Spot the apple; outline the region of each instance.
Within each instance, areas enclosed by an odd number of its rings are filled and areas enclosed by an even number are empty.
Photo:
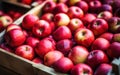
[[[98,36],[106,32],[107,30],[108,32],[108,24],[106,20],[97,18],[91,22],[88,26],[89,29],[93,32],[95,36]]]
[[[52,13],[46,13],[42,15],[41,18],[43,20],[45,20],[49,22],[52,22],[54,18],[54,14]]]
[[[95,71],[94,75],[107,75],[112,69],[112,65],[106,63],[102,63],[102,65],[101,63],[99,67],[98,65],[98,67]]]
[[[70,7],[69,8],[67,14],[70,18],[79,18],[79,19],[83,18],[84,14],[83,10],[80,8],[76,6],[72,6]]]
[[[98,37],[101,38],[103,38],[107,39],[111,44],[112,40],[114,34],[109,32],[106,32],[102,34]]]
[[[64,57],[63,53],[60,52],[60,51],[54,50],[56,51],[51,51],[46,54],[45,53],[44,60],[44,64],[47,66],[51,66],[57,61],[63,57]]]
[[[92,43],[91,48],[93,50],[101,50],[105,51],[109,48],[110,44],[110,43],[107,39],[103,38],[96,38],[94,42]]]
[[[71,73],[71,75],[93,75],[93,71],[89,65],[82,63],[76,65],[72,68]]]
[[[64,57],[60,59],[53,64],[53,67],[55,71],[63,73],[67,73],[70,72],[74,65],[72,61],[68,58],[66,57]]]
[[[68,57],[71,59],[74,64],[84,63],[86,60],[89,53],[87,48],[83,46],[82,46],[77,45],[73,47],[69,53]]]
[[[35,47],[37,43],[39,43],[40,40],[37,38],[30,36],[26,38],[25,44],[29,45],[34,48]]]
[[[31,4],[33,0],[17,0],[20,2],[24,4],[30,5]]]
[[[14,50],[9,46],[5,43],[1,43],[0,45],[0,49],[1,47],[2,49],[7,51],[10,52],[14,53]]]
[[[34,51],[32,47],[28,45],[22,45],[18,46],[15,50],[15,54],[20,56],[29,60],[32,60],[33,59],[35,55]]]
[[[92,31],[86,28],[80,28],[78,29],[77,29],[74,35],[74,38],[77,44],[82,45],[86,47],[88,47],[92,44],[95,39],[94,35]]]
[[[67,26],[68,26],[72,33],[73,31],[73,33],[79,28],[84,28],[84,24],[83,23],[80,19],[76,18],[72,18]]]
[[[59,41],[56,43],[56,49],[64,54],[64,56],[68,56],[69,52],[70,52],[73,45],[72,41],[68,39],[64,39]]]
[[[119,30],[120,24],[119,26],[120,20],[120,18],[118,17],[113,17],[108,20],[109,27],[109,31],[113,33],[117,33]]]
[[[51,12],[52,12],[55,7],[56,7],[56,3],[53,1],[50,0],[46,2],[42,9],[44,13]]]
[[[120,38],[119,40],[120,36],[120,33],[117,33],[113,34],[113,36],[112,41],[115,42],[120,42]]]
[[[91,67],[94,71],[100,64],[104,63],[108,63],[109,61],[108,56],[101,50],[92,50],[89,54],[87,58],[86,63],[91,66]]]
[[[15,24],[11,23],[13,24],[9,24],[6,28],[6,32],[9,32],[10,30],[17,29],[22,30],[22,29],[19,25]]]
[[[109,49],[107,50],[107,54],[112,58],[118,58],[120,55],[120,43],[118,42],[113,42],[112,44],[111,42]]]
[[[0,11],[0,16],[3,16],[4,14],[4,13],[1,9]]]
[[[46,39],[52,42],[53,45],[56,46],[56,41],[54,40],[52,35],[48,35],[50,36],[43,38]]]
[[[66,3],[70,0],[58,0],[58,3],[63,3],[68,4]]]
[[[82,9],[84,13],[87,13],[89,8],[89,6],[87,2],[83,1],[80,1],[76,3],[75,6],[77,6]]]
[[[70,20],[70,19],[67,14],[63,13],[60,13],[56,14],[54,18],[54,24],[55,22],[56,26],[60,27],[58,26],[67,26],[69,24]]]
[[[99,12],[106,11],[113,12],[112,7],[110,4],[102,4],[102,6],[100,8]]]
[[[51,51],[55,50],[55,48],[53,44],[50,40],[46,39],[41,39],[43,40],[39,40],[41,41],[35,45],[37,46],[34,48],[36,53],[37,53],[37,55],[41,57],[43,60],[45,55],[46,54]]]
[[[52,13],[56,14],[61,13],[67,13],[68,9],[68,6],[64,3],[58,3],[54,9],[53,9]]]
[[[104,12],[100,12],[97,16],[97,18],[102,18],[106,20],[107,21],[109,21],[107,20],[113,17],[113,16],[111,12],[107,11],[102,11]]]
[[[43,64],[43,60],[39,57],[34,57],[36,58],[33,58],[32,62],[39,64]]]
[[[42,38],[46,37],[51,34],[52,31],[50,26],[49,22],[48,22],[44,20],[38,20],[34,25],[32,29],[33,36],[34,35],[37,37]]]
[[[13,29],[7,32],[5,32],[5,40],[8,45],[12,47],[16,47],[21,45],[25,42],[26,38],[26,36],[23,32],[22,30],[18,29]]]
[[[114,16],[119,17],[120,17],[119,11],[120,13],[120,8],[119,8],[114,12]]]
[[[24,29],[31,30],[34,25],[36,22],[37,21],[40,19],[36,16],[32,14],[28,14],[23,18],[22,25],[22,26]]]
[[[72,34],[70,30],[67,26],[61,26],[59,27],[54,31],[52,35],[53,36],[53,40],[54,39],[57,41],[65,39],[69,39],[72,38]]]
[[[76,4],[76,3],[82,1],[80,0],[69,0],[68,3],[71,7],[72,6]]]
[[[82,19],[84,26],[88,26],[92,21],[96,19],[96,16],[94,14],[90,13],[86,13]]]

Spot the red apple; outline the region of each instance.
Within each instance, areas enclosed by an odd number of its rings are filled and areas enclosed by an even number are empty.
[[[29,29],[28,30],[32,29],[32,28],[36,22],[37,21],[40,19],[36,16],[32,14],[27,14],[23,19],[22,23],[22,27],[25,29]]]
[[[84,28],[84,24],[83,23],[80,19],[76,18],[72,18],[69,23],[68,26],[72,33],[73,32],[74,34],[75,30],[77,30],[79,28]]]
[[[108,30],[108,24],[106,20],[97,18],[98,19],[93,20],[88,27],[94,34],[96,36],[98,36],[104,33]]]
[[[43,64],[43,60],[41,58],[37,57],[35,57],[32,61],[35,63],[39,64]]]
[[[104,63],[100,65],[95,71],[94,75],[107,75],[112,69],[112,65],[105,63]]]
[[[45,20],[49,22],[52,22],[54,18],[54,14],[52,13],[46,13],[42,15],[41,18],[43,20]]]
[[[29,45],[34,48],[35,47],[38,42],[39,44],[39,39],[31,36],[30,36],[28,37],[27,37],[25,42],[28,46]]]
[[[82,1],[80,0],[69,0],[68,3],[71,7],[72,6],[76,4],[76,3]]]
[[[56,49],[64,54],[64,56],[68,56],[69,52],[70,52],[73,45],[72,41],[68,39],[64,39],[59,41],[56,43]]]
[[[22,29],[19,25],[15,24],[9,24],[6,28],[6,32],[10,32],[9,31],[14,29],[18,29],[22,30]]]
[[[67,26],[61,26],[57,28],[53,33],[53,38],[57,41],[65,39],[69,39],[72,38],[72,34],[70,30]]]
[[[22,45],[18,46],[15,50],[15,54],[19,55],[20,56],[29,60],[32,60],[33,59],[35,55],[34,51],[32,47],[28,45]]]
[[[82,46],[89,47],[91,45],[95,38],[93,32],[90,30],[86,28],[80,28],[78,29],[77,29],[75,33],[74,38],[77,44],[84,45]]]
[[[114,12],[112,10],[112,6],[109,4],[102,4],[102,5],[99,10],[99,12],[105,11]]]
[[[30,5],[31,4],[33,0],[17,0],[20,2],[24,4]]]
[[[83,18],[84,14],[83,10],[80,8],[76,6],[72,6],[70,7],[69,8],[67,14],[70,18],[79,18],[79,19]]]
[[[49,53],[47,52],[55,50],[55,48],[53,44],[50,40],[46,39],[42,39],[41,41],[40,39],[40,42],[36,44],[35,51],[37,54],[39,56],[43,59],[46,53]]]
[[[71,73],[71,75],[93,75],[93,71],[92,71],[91,67],[86,64],[82,63],[76,65],[72,68]]]
[[[72,61],[74,64],[84,63],[86,60],[89,53],[87,49],[88,48],[83,47],[85,46],[80,46],[76,45],[78,46],[74,46],[71,51],[70,51],[68,56]]]
[[[97,68],[100,64],[104,63],[108,63],[109,61],[108,56],[101,50],[92,50],[89,54],[87,58],[86,63],[91,66],[93,70]]]
[[[0,45],[0,49],[1,48],[9,52],[12,52],[13,54],[14,50],[12,48],[5,43],[1,43]]]
[[[56,71],[64,73],[66,73],[70,72],[73,67],[74,66],[72,62],[69,58],[65,57],[64,57],[60,59],[53,64],[53,67],[55,70]]]
[[[44,64],[47,66],[51,66],[57,61],[63,57],[65,56],[59,51],[55,50],[56,51],[51,51],[46,54],[45,53],[44,60]]]
[[[56,25],[57,26],[65,26],[69,24],[70,20],[70,19],[67,14],[63,13],[60,13],[56,14],[54,18],[54,22]]]
[[[120,33],[117,33],[113,34],[113,36],[112,41],[115,42],[120,42],[120,38],[119,40],[120,36]]]
[[[93,42],[91,47],[93,51],[94,50],[98,50],[96,49],[106,51],[108,49],[110,45],[110,43],[107,39],[103,38],[96,38],[94,42]]]
[[[50,25],[47,21],[43,20],[38,20],[40,21],[37,21],[34,25],[32,29],[32,33],[36,36],[40,38],[43,38],[50,35],[52,31]]]

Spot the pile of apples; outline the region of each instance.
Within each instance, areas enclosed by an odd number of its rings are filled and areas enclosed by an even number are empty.
[[[43,64],[52,68],[54,68],[55,71],[72,75],[107,75],[110,70],[111,72],[112,68],[112,67],[111,63],[114,58],[116,58],[120,57],[120,17],[119,13],[120,9],[120,1],[118,0],[55,0],[57,1],[48,0],[42,9],[42,15],[40,16],[36,16],[31,14],[27,14],[23,19],[21,25],[11,24],[6,27],[6,31],[4,37],[4,41],[0,46],[7,51],[15,53],[15,54],[34,62],[39,64]]]

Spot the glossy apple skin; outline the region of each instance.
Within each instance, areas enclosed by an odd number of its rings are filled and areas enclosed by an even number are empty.
[[[45,5],[43,7],[43,12],[46,13],[50,12],[51,13],[56,6],[56,3],[50,0],[48,1],[47,1]]]
[[[86,48],[83,46],[76,45],[78,46],[74,46],[68,56],[72,61],[74,64],[84,63],[86,60],[89,53],[87,49],[88,48]]]
[[[37,57],[33,58],[32,62],[39,64],[43,64],[43,60],[41,58]]]
[[[112,10],[112,6],[108,4],[102,4],[102,6],[100,8],[99,12],[105,11],[114,12]]]
[[[64,56],[68,56],[69,52],[70,52],[72,47],[73,47],[73,44],[71,40],[67,39],[65,39],[58,41],[56,44],[56,49],[64,54]]]
[[[108,24],[106,20],[97,18],[98,19],[93,20],[88,27],[91,31],[92,29],[92,33],[93,32],[95,36],[98,36],[104,33],[108,30]]]
[[[76,3],[75,6],[77,6],[83,10],[85,14],[86,12],[87,14],[89,7],[88,5],[87,2],[84,1],[80,1]]]
[[[29,45],[34,48],[35,47],[37,43],[39,43],[40,40],[37,38],[30,36],[31,37],[27,37],[25,42],[28,46]]]
[[[108,56],[101,50],[94,50],[90,52],[87,58],[86,63],[90,66],[91,66],[94,71],[100,64],[104,63],[108,63],[109,61]]]
[[[68,3],[68,5],[72,6],[76,4],[76,3],[82,1],[80,0],[69,0]]]
[[[83,10],[80,8],[76,6],[71,6],[68,10],[67,15],[71,18],[79,18],[79,19],[83,18],[84,14]]]
[[[54,31],[52,35],[53,35],[53,39],[55,39],[57,41],[64,39],[68,39],[72,38],[72,34],[70,30],[67,26],[61,26],[59,27]]]
[[[70,20],[69,16],[67,14],[63,13],[59,13],[55,15],[54,19],[54,23],[55,23],[57,27],[62,26],[67,26],[69,24]]]
[[[60,59],[53,64],[53,69],[54,67],[55,71],[63,73],[67,73],[70,72],[70,71],[73,67],[74,65],[72,61],[68,58],[66,57],[64,57]]]
[[[107,49],[107,54],[112,58],[118,58],[120,55],[120,43],[118,42],[115,42],[111,43],[111,44],[108,50]]]
[[[52,42],[47,39],[45,39],[41,40],[37,45],[36,44],[35,51],[37,54],[39,56],[43,59],[46,53],[49,53],[47,52],[55,50],[55,48]]]
[[[55,50],[56,51],[51,51],[46,54],[45,53],[44,60],[44,64],[47,66],[51,66],[57,61],[63,57],[65,56],[59,51]]]
[[[64,3],[58,3],[54,9],[53,9],[52,13],[56,14],[61,13],[67,13],[68,9],[68,6]]]
[[[91,47],[93,51],[94,50],[98,50],[96,49],[106,51],[109,47],[110,46],[110,42],[106,39],[102,38],[96,38],[94,42],[93,42]]]
[[[81,28],[77,29],[75,33],[74,38],[77,44],[82,45],[86,47],[89,47],[95,39],[94,35],[92,31],[86,28]]]
[[[22,27],[25,29],[29,30],[32,29],[32,28],[36,22],[37,21],[40,19],[36,16],[31,14],[27,14],[23,19],[22,23]]]
[[[49,22],[52,22],[54,18],[54,14],[52,13],[46,13],[42,15],[41,18],[43,20],[45,20]]]
[[[68,26],[72,33],[73,31],[73,33],[79,28],[84,28],[84,24],[83,24],[82,20],[81,20],[77,18],[72,18],[69,23]]]
[[[30,5],[31,4],[33,0],[17,0],[20,2],[24,4]]]
[[[6,28],[6,32],[9,32],[10,30],[17,29],[22,30],[22,29],[19,25],[15,24],[11,23],[13,24],[9,24]]]
[[[107,75],[112,69],[112,65],[105,63],[104,63],[100,65],[95,71],[94,75]]]
[[[43,20],[38,20],[40,21],[37,21],[34,25],[32,29],[32,33],[37,37],[42,38],[46,37],[50,35],[52,31],[50,25],[47,21]]]
[[[33,59],[35,55],[34,51],[32,47],[28,45],[22,45],[18,46],[15,50],[15,54],[19,55],[20,56],[29,60],[32,60]]]
[[[22,45],[25,41],[26,39],[26,37],[22,30],[17,29],[14,29],[10,30],[10,31],[5,33],[5,40],[9,46],[14,47]]]
[[[82,75],[86,74],[89,75],[93,75],[93,71],[89,65],[82,63],[76,65],[72,68],[71,73],[71,75]]]

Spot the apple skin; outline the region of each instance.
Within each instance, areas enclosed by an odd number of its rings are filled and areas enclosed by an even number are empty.
[[[76,3],[75,6],[77,6],[82,9],[84,13],[87,13],[89,8],[88,4],[86,4],[88,3],[84,1],[80,1]]]
[[[14,47],[22,45],[25,41],[26,40],[26,36],[23,32],[22,30],[18,29],[13,29],[5,33],[5,40],[9,46]]]
[[[96,16],[94,14],[90,13],[86,13],[82,19],[84,26],[88,26],[92,21],[96,19]]]
[[[34,51],[32,47],[28,45],[22,45],[18,46],[15,50],[15,54],[20,56],[29,60],[32,60],[33,59],[35,55]]]
[[[120,33],[117,33],[113,34],[113,36],[112,41],[115,42],[120,42],[120,38],[119,40],[120,36]]]
[[[6,28],[6,32],[9,32],[10,30],[17,29],[22,30],[22,29],[19,25],[15,24],[11,23],[13,24],[9,24]]]
[[[51,51],[46,54],[45,53],[44,60],[44,64],[47,66],[51,66],[57,61],[63,57],[64,57],[63,53],[60,52],[60,51],[54,50],[56,51]]]
[[[107,39],[111,44],[113,37],[114,34],[109,32],[106,32],[102,34],[98,37],[100,38],[104,38]]]
[[[20,2],[24,4],[30,5],[31,4],[33,0],[17,0]]]
[[[63,13],[59,13],[55,15],[54,19],[54,23],[55,23],[57,27],[62,26],[67,26],[69,24],[70,20],[69,16],[67,14]]]
[[[73,31],[73,33],[79,28],[84,28],[84,24],[83,24],[82,20],[81,20],[77,18],[72,18],[67,26],[68,26],[72,33]]]
[[[83,10],[80,8],[76,6],[72,6],[70,7],[69,8],[67,14],[70,18],[79,18],[79,19],[83,18],[84,14]]]
[[[100,8],[99,12],[105,11],[114,12],[112,10],[112,6],[109,4],[102,4],[102,6]]]
[[[54,9],[53,9],[52,13],[56,14],[61,13],[67,13],[68,9],[68,6],[64,3],[58,3]]]
[[[70,30],[67,26],[61,26],[59,27],[54,31],[52,35],[53,36],[53,40],[54,39],[57,41],[65,39],[69,39],[72,38],[72,34]]]
[[[68,56],[69,52],[70,52],[72,47],[73,47],[73,44],[71,40],[67,39],[65,39],[58,41],[56,44],[56,49],[64,54],[64,56]]]
[[[83,46],[82,46],[76,45],[78,46],[74,46],[71,51],[71,53],[70,51],[68,57],[71,59],[74,64],[84,63],[86,61],[88,54],[89,54],[88,49]]]
[[[41,20],[37,21],[34,25],[32,29],[32,33],[37,37],[42,38],[46,37],[51,34],[52,30],[50,26],[49,22],[48,22],[44,20]]]
[[[54,18],[54,14],[52,13],[46,13],[42,15],[41,18],[43,20],[45,20],[49,22],[52,22]]]
[[[95,71],[94,75],[107,75],[112,69],[112,65],[106,63],[102,63]]]
[[[37,21],[40,19],[36,16],[32,14],[28,14],[23,18],[22,25],[22,26],[24,29],[31,30],[34,25],[36,22]]]
[[[36,58],[33,58],[32,62],[39,64],[43,64],[43,60],[39,57],[34,57]]]
[[[89,75],[93,75],[93,71],[89,65],[82,63],[76,65],[72,68],[71,72],[71,75],[85,75],[83,74]]]
[[[50,0],[48,1],[47,1],[43,7],[43,12],[45,13],[52,12],[55,7],[56,7],[56,3]]]
[[[113,17],[108,20],[109,27],[109,31],[113,33],[118,33],[119,32],[120,24],[119,26],[120,20],[120,18],[118,17]]]
[[[53,64],[53,67],[55,71],[63,73],[67,73],[70,72],[74,65],[72,61],[68,58],[66,57],[64,57],[60,59]]]
[[[45,55],[45,54],[49,52],[50,51],[56,50],[55,49],[55,48],[53,44],[50,40],[46,39],[41,39],[43,40],[39,40],[41,41],[35,45],[37,46],[34,48],[36,53],[37,53],[37,55],[41,57],[43,60]]]
[[[0,48],[2,48],[2,49],[12,53],[14,53],[14,51],[11,47],[6,44],[8,43],[2,43],[0,44]]]
[[[87,58],[86,62],[90,67],[91,65],[91,67],[94,71],[100,64],[104,63],[108,63],[109,61],[108,56],[101,50],[92,50],[89,54]]]
[[[92,31],[86,28],[81,28],[77,29],[75,33],[74,38],[77,44],[82,45],[86,47],[89,47],[95,39],[94,35]]]
[[[106,20],[97,18],[91,22],[88,26],[89,29],[93,31],[91,32],[93,32],[95,36],[98,36],[106,32],[107,30],[108,32],[108,24]]]
[[[109,48],[110,44],[110,43],[107,39],[103,38],[96,38],[92,44],[91,47],[92,50],[101,50],[105,51]]]
[[[28,46],[29,45],[34,48],[35,47],[37,43],[39,43],[40,40],[37,38],[30,36],[28,37],[27,37],[25,42]]]
[[[120,43],[118,42],[115,42],[111,43],[111,44],[108,50],[107,49],[107,54],[112,58],[118,58],[120,55]]]
[[[76,4],[76,3],[82,1],[80,0],[69,0],[68,3],[68,5],[72,6]]]

